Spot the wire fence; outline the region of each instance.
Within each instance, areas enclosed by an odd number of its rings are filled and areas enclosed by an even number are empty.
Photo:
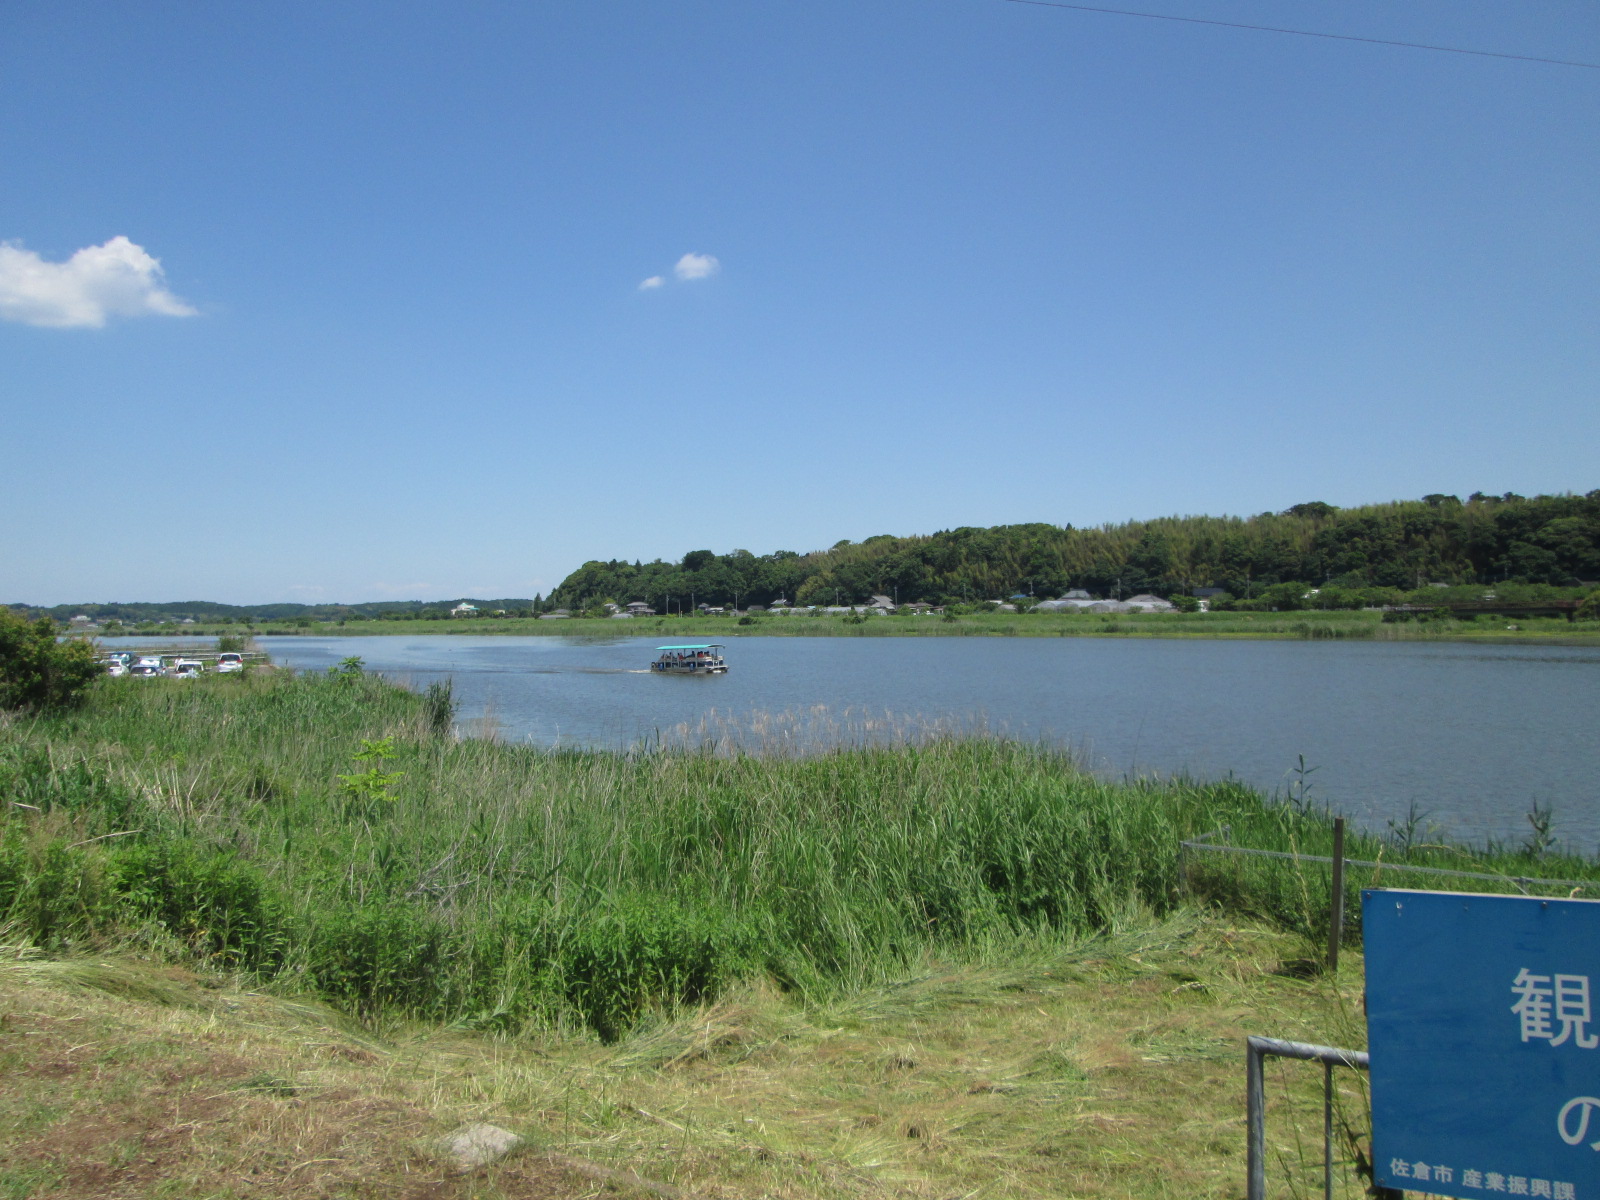
[[[1530,894],[1529,887],[1590,889],[1596,885],[1594,880],[1551,879],[1407,864],[1402,862],[1387,862],[1262,849],[1219,843],[1212,839],[1230,835],[1231,827],[1225,826],[1220,829],[1180,842],[1180,866],[1187,868],[1190,853],[1212,853],[1330,865],[1341,864],[1345,867],[1369,868],[1375,871],[1395,874],[1447,877],[1514,885],[1524,894]]]

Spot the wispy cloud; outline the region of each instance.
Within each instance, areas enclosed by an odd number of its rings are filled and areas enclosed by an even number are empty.
[[[672,270],[673,277],[680,282],[690,282],[705,279],[719,272],[721,267],[720,261],[712,255],[689,252],[685,254],[677,261]],[[638,285],[637,290],[642,291],[658,290],[670,282],[665,274],[657,274],[642,280]]]
[[[715,256],[691,253],[685,253],[675,265],[674,272],[678,279],[686,282],[706,278],[718,272],[721,264]]]
[[[149,315],[192,316],[196,311],[166,289],[160,261],[124,236],[116,236],[101,245],[80,249],[64,262],[50,262],[14,243],[0,243],[0,319],[37,326],[60,328],[100,328],[111,318]]]

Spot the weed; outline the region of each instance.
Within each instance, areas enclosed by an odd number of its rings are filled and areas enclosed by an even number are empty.
[[[360,750],[352,756],[354,762],[367,764],[365,770],[338,776],[342,793],[350,803],[352,808],[364,814],[369,813],[375,804],[394,801],[393,788],[405,773],[384,770],[385,762],[395,754],[393,738],[386,737],[378,739],[362,739]]]
[[[1416,803],[1412,801],[1409,805],[1405,816],[1398,821],[1392,818],[1385,820],[1388,831],[1387,842],[1402,854],[1410,852],[1428,814],[1418,810]]]
[[[1543,859],[1557,840],[1552,831],[1554,818],[1553,807],[1547,804],[1542,806],[1536,799],[1525,816],[1532,830],[1523,843],[1524,850],[1535,859]]]
[[[453,692],[453,680],[447,679],[429,683],[422,697],[424,719],[427,727],[435,736],[446,736],[452,731],[457,710]]]
[[[1313,785],[1309,777],[1320,768],[1308,767],[1303,754],[1298,754],[1297,765],[1290,771],[1293,778],[1289,788],[1288,803],[1299,813],[1306,814],[1313,810],[1314,804],[1310,796]]]

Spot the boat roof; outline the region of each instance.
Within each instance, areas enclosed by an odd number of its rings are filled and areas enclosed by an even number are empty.
[[[658,650],[668,651],[669,650],[702,650],[722,648],[722,644],[682,644],[680,645],[662,645],[657,647]]]

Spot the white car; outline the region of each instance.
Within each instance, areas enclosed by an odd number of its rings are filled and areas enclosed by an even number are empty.
[[[173,664],[169,672],[172,677],[178,679],[193,679],[199,677],[203,669],[203,665],[200,661],[191,659],[178,659]]]
[[[133,676],[148,678],[163,675],[163,665],[159,656],[140,656],[128,669],[128,673]]]
[[[107,661],[105,665],[107,675],[111,677],[121,677],[128,674],[128,668],[123,662],[114,658]]]
[[[217,673],[230,673],[239,672],[244,669],[244,660],[242,654],[234,652],[222,652],[218,656],[215,668]]]

